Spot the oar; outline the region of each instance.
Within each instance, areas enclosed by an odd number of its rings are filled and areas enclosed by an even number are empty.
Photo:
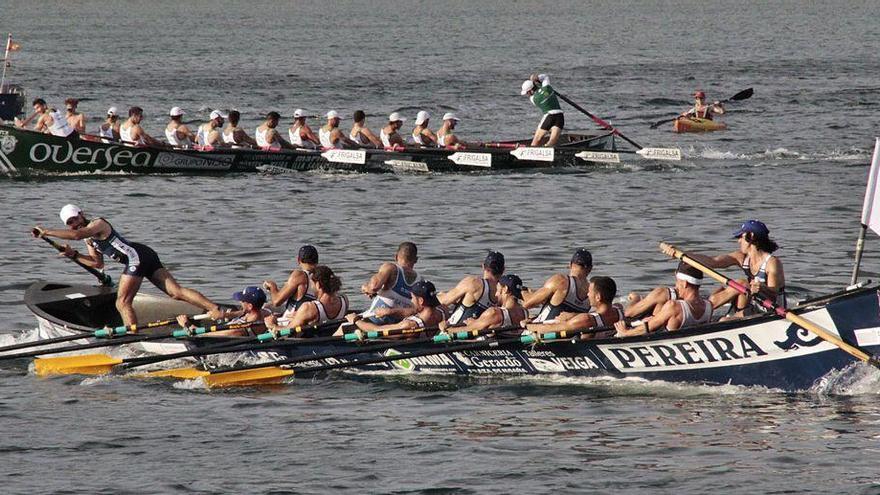
[[[643,147],[623,134],[609,123],[591,113],[556,90],[556,95],[561,99],[590,118],[600,126],[625,140],[638,149],[642,149]]]
[[[85,264],[77,259],[72,258],[72,261],[90,273],[98,279],[103,286],[111,287],[113,285],[111,277],[107,274]],[[40,235],[41,238],[53,247],[60,252],[64,252],[65,248],[50,238]]]
[[[729,98],[717,102],[721,104],[727,103],[733,101],[741,101],[750,98],[754,92],[753,88],[748,88],[741,91]],[[671,118],[658,121],[651,125],[650,128],[654,129],[666,123],[672,122],[676,120],[682,116],[678,115]]]
[[[833,333],[819,325],[796,314],[780,306],[769,298],[761,294],[750,295],[764,307],[774,312],[779,316],[809,331],[853,356],[880,369],[880,358],[855,345],[849,344]],[[744,285],[721,274],[688,256],[683,252],[675,247],[661,242],[661,250],[667,246],[673,250],[674,257],[698,269],[723,284],[743,294],[749,294],[749,288]]]

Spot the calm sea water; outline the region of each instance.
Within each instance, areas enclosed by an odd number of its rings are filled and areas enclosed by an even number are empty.
[[[735,250],[730,234],[746,217],[764,219],[781,245],[789,289],[798,299],[838,289],[848,282],[862,196],[877,124],[880,31],[874,2],[574,2],[252,2],[46,3],[1,0],[0,32],[12,32],[24,48],[13,62],[13,79],[53,103],[77,96],[93,130],[106,107],[139,105],[147,109],[147,130],[160,136],[168,108],[182,105],[193,118],[205,118],[212,108],[239,108],[249,128],[268,110],[367,111],[374,129],[390,111],[458,112],[462,136],[483,139],[529,136],[540,116],[517,91],[529,72],[549,71],[558,89],[644,145],[682,147],[687,159],[673,166],[648,163],[538,173],[421,176],[308,173],[201,178],[124,176],[68,177],[0,183],[3,261],[0,271],[0,344],[27,337],[35,323],[20,299],[28,283],[40,279],[91,281],[26,233],[34,223],[58,228],[57,209],[69,201],[110,219],[131,239],[152,244],[180,280],[218,299],[266,278],[284,279],[299,245],[313,242],[361,306],[355,289],[405,239],[420,244],[420,269],[442,288],[477,270],[488,248],[505,252],[509,268],[534,286],[565,266],[572,250],[583,245],[594,252],[597,273],[615,277],[622,293],[667,283],[675,265],[656,250],[661,239],[707,253]],[[75,377],[41,380],[8,363],[0,369],[0,472],[5,493],[406,493],[761,492],[880,493],[876,465],[880,374],[859,365],[828,377],[828,383],[802,395],[739,387],[704,387],[634,381],[551,379],[480,380],[332,378],[300,381],[285,387],[209,393],[191,385]],[[648,125],[683,110],[697,87],[720,99],[754,86],[754,98],[729,107],[726,133],[680,136]],[[870,234],[863,275],[880,278],[880,243]],[[566,119],[570,128],[592,129],[591,121],[570,110]]]

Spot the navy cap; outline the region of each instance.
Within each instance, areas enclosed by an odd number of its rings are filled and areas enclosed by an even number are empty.
[[[420,280],[411,287],[411,293],[417,296],[424,298],[426,301],[426,305],[430,307],[435,307],[441,305],[437,297],[437,291],[435,286],[431,281],[425,280]]]
[[[744,222],[740,228],[733,235],[734,238],[738,238],[748,232],[750,232],[760,237],[769,237],[769,230],[763,222],[753,219],[751,219]]]
[[[260,308],[266,303],[267,298],[265,292],[260,287],[252,286],[248,286],[244,290],[234,293],[232,297],[235,301],[248,302]]]
[[[498,283],[508,288],[513,294],[517,299],[522,299],[523,282],[519,276],[515,274],[506,274],[500,278]]]
[[[494,251],[490,251],[487,255],[483,263],[484,267],[489,269],[492,273],[496,274],[500,274],[504,272],[505,266],[505,260],[504,255],[500,252]]]
[[[593,262],[591,253],[587,249],[581,248],[574,253],[571,259],[571,263],[580,265],[586,267],[593,267]]]
[[[297,258],[299,261],[307,263],[318,263],[319,259],[317,249],[312,245],[303,245],[299,250]]]

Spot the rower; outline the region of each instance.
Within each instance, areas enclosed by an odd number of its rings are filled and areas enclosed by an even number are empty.
[[[270,293],[272,306],[278,308],[284,307],[284,316],[291,316],[303,303],[315,300],[317,294],[311,276],[318,265],[319,259],[317,249],[311,245],[303,245],[299,250],[296,258],[299,268],[291,271],[285,284],[280,290],[275,282],[271,280],[265,280],[262,287]]]
[[[619,320],[614,324],[617,337],[624,337],[642,335],[665,328],[670,331],[678,330],[693,326],[711,322],[713,306],[708,298],[703,298],[700,294],[700,286],[702,284],[703,272],[681,261],[675,273],[675,291],[678,297],[676,300],[669,300],[656,307],[652,315],[635,322],[632,327],[628,326],[625,320]]]
[[[694,94],[695,101],[693,107],[680,115],[683,117],[692,117],[709,120],[713,120],[714,115],[723,115],[725,112],[723,106],[720,102],[716,101],[711,104],[706,104],[706,96],[705,92],[697,90]]]
[[[137,106],[134,106],[129,108],[129,118],[120,127],[120,139],[124,142],[138,146],[148,145],[151,146],[162,146],[162,143],[152,137],[144,131],[140,124],[143,119],[143,109]]]
[[[612,303],[617,291],[616,282],[611,277],[598,276],[590,279],[588,294],[588,300],[593,310],[588,313],[576,313],[564,312],[557,317],[556,322],[538,323],[527,324],[527,329],[539,335],[549,332],[555,332],[608,327],[625,318],[623,310]],[[581,339],[602,338],[613,335],[616,331],[613,329],[607,329],[600,333],[588,333],[582,334]]]
[[[263,320],[273,314],[265,306],[267,298],[265,293],[261,288],[254,286],[249,286],[241,291],[233,293],[232,298],[240,303],[240,309],[235,311],[224,311],[223,316],[226,320],[224,325],[234,325],[244,323],[257,323],[253,326],[248,328],[217,331],[205,334],[206,337],[223,337],[256,335],[260,333],[259,329],[263,327]],[[197,327],[187,315],[178,315],[177,321],[183,329],[191,330]]]
[[[763,222],[751,219],[743,223],[733,235],[738,243],[738,250],[724,255],[708,256],[696,253],[685,253],[690,257],[708,267],[717,269],[735,266],[740,267],[746,278],[738,280],[741,284],[748,285],[752,294],[760,294],[774,301],[778,306],[787,307],[784,270],[781,260],[773,254],[779,248],[778,244],[769,237],[769,230]],[[749,295],[741,294],[733,288],[726,287],[717,289],[710,297],[715,308],[731,302],[729,315],[737,317],[768,313],[767,309],[754,302]],[[665,243],[660,245],[666,255],[672,253],[672,247]]]
[[[77,111],[79,100],[75,98],[67,98],[65,101],[66,113],[65,118],[71,128],[80,134],[85,134],[85,118],[82,113]]]
[[[188,126],[182,123],[182,116],[186,114],[180,107],[176,106],[169,111],[170,120],[165,129],[165,134],[168,144],[174,147],[186,149],[190,148],[196,140],[195,134],[190,130]]]
[[[521,90],[521,95],[530,97],[531,102],[542,112],[543,116],[534,135],[531,146],[540,146],[549,131],[549,138],[543,146],[552,147],[558,142],[560,135],[564,128],[564,115],[555,92],[549,83],[549,77],[545,74],[532,74],[529,79],[523,82]]]
[[[49,134],[60,137],[69,137],[74,138],[79,137],[75,130],[68,123],[65,115],[53,108],[50,108],[42,98],[37,98],[33,100],[34,114],[22,121],[18,122],[19,127],[26,127],[35,117],[37,119],[34,125],[34,131]]]
[[[320,144],[320,140],[313,132],[306,122],[308,116],[303,109],[295,109],[293,116],[294,120],[289,130],[289,134],[290,144],[295,147],[299,148],[316,149]]]
[[[236,148],[247,146],[258,148],[257,142],[252,138],[239,126],[240,116],[240,112],[236,110],[231,110],[228,115],[228,123],[222,134],[223,142],[227,145]]]
[[[280,120],[280,113],[272,111],[267,114],[264,123],[257,127],[255,131],[255,140],[259,148],[270,150],[279,150],[283,148],[288,149],[294,149],[296,148],[283,139],[278,132],[276,128]]]
[[[410,303],[413,309],[413,314],[396,323],[378,324],[371,319],[362,319],[360,314],[352,313],[345,316],[348,321],[356,325],[358,329],[366,331],[385,330],[414,330],[435,327],[445,320],[448,315],[437,297],[436,289],[433,283],[427,280],[419,280],[410,287]],[[400,338],[400,336],[389,336],[389,338]]]
[[[366,115],[361,109],[354,112],[353,118],[354,122],[348,137],[360,147],[374,147],[378,148],[382,147],[382,141],[366,127],[365,122]]]
[[[321,146],[326,149],[343,149],[347,147],[357,147],[357,143],[345,137],[344,133],[339,128],[340,118],[338,113],[334,110],[331,110],[326,113],[327,123],[319,129],[319,138]]]
[[[120,138],[119,130],[120,126],[117,108],[115,106],[108,109],[105,121],[99,128],[98,135],[103,138],[115,140],[119,140]]]
[[[405,147],[405,142],[402,136],[398,132],[402,126],[406,119],[400,116],[399,112],[392,112],[389,116],[387,125],[380,130],[380,137],[382,144],[385,148],[392,148],[396,146]]]
[[[125,265],[117,290],[116,307],[125,325],[137,324],[138,320],[133,305],[134,299],[140,288],[144,278],[148,279],[157,287],[173,299],[187,302],[208,311],[211,318],[217,319],[221,317],[220,307],[195,290],[182,287],[163,265],[155,251],[146,245],[127,241],[106,219],[99,217],[89,221],[80,208],[69,203],[60,210],[60,217],[69,229],[57,230],[44,229],[40,226],[33,227],[32,232],[33,237],[53,237],[69,240],[85,240],[89,254],[81,254],[66,244],[62,255],[92,267],[100,269],[104,266],[103,256],[106,255]]]
[[[487,309],[475,319],[471,318],[463,321],[465,327],[454,327],[454,331],[484,330],[491,328],[518,326],[528,317],[528,312],[521,304],[523,284],[519,276],[512,274],[502,275],[498,280],[495,295],[498,304]],[[440,327],[443,331],[451,326],[447,322],[441,322]]]
[[[310,325],[320,325],[329,321],[342,319],[348,311],[349,304],[346,296],[340,295],[341,281],[328,266],[318,265],[310,276],[310,280],[316,290],[316,299],[303,303],[287,320],[280,320],[273,315],[266,317],[264,321],[268,329],[275,334],[280,328],[279,320],[284,328],[295,328]]]
[[[492,251],[487,254],[482,266],[482,276],[465,276],[452,290],[439,294],[439,299],[444,306],[456,305],[449,319],[449,324],[458,325],[469,319],[476,319],[490,307],[497,304],[494,298],[499,277],[504,273],[505,265],[505,259],[503,253]]]
[[[588,277],[592,269],[592,255],[588,250],[580,248],[573,255],[570,262],[568,275],[557,273],[548,278],[544,285],[536,291],[527,291],[523,305],[526,309],[543,305],[534,322],[541,323],[553,320],[563,312],[582,313],[588,312],[590,308],[588,297]]]
[[[449,112],[444,114],[443,119],[443,123],[437,134],[437,143],[439,147],[449,149],[460,149],[464,148],[464,145],[453,132],[460,119],[456,117],[454,113]]]
[[[395,262],[387,262],[382,264],[379,269],[361,288],[362,293],[373,299],[367,313],[372,315],[369,320],[377,324],[388,324],[398,322],[405,317],[413,314],[413,306],[411,300],[411,289],[414,284],[422,280],[421,276],[415,271],[414,266],[418,260],[416,244],[410,242],[404,242],[399,245],[395,255]]]
[[[222,127],[224,123],[225,115],[218,110],[214,110],[210,113],[208,122],[199,126],[197,134],[197,144],[202,147],[218,147],[223,146]]]
[[[412,132],[412,137],[414,144],[421,146],[435,146],[437,143],[437,137],[428,127],[430,119],[430,114],[426,111],[418,111],[415,121],[415,126]]]

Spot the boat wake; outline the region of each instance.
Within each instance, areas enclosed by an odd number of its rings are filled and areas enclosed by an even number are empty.
[[[803,153],[783,147],[751,153],[735,153],[731,151],[720,150],[709,147],[698,149],[693,146],[683,152],[684,158],[691,159],[724,160],[739,160],[764,162],[771,160],[835,161],[844,162],[863,161],[867,163],[871,157],[871,150],[857,148],[843,149],[834,149],[826,151],[809,153]]]
[[[810,392],[817,395],[824,396],[838,395],[843,396],[872,395],[880,394],[880,371],[866,363],[856,362],[841,370],[832,371],[821,379],[811,388]]]

